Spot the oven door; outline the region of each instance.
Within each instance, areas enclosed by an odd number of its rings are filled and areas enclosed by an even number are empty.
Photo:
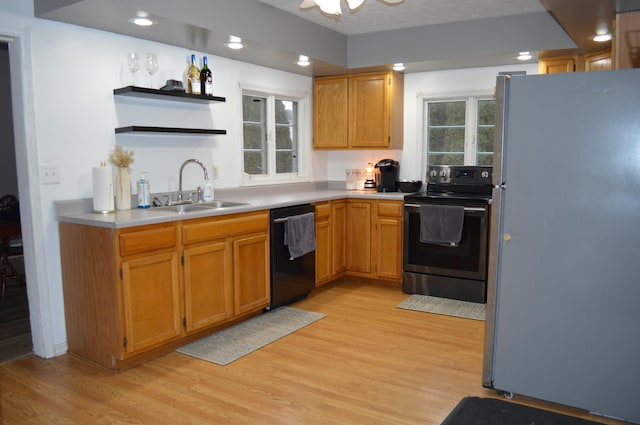
[[[486,280],[488,217],[489,205],[473,206],[464,206],[465,210],[461,240],[457,247],[452,247],[420,242],[420,204],[405,203],[404,212],[404,250],[403,261],[404,271],[418,273],[477,280]]]

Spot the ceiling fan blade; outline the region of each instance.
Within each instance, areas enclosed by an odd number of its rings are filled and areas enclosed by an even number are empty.
[[[316,4],[314,0],[303,0],[299,7],[300,9],[304,9],[311,8],[316,6]]]
[[[351,10],[357,9],[359,7],[364,3],[364,0],[347,0],[348,5]]]

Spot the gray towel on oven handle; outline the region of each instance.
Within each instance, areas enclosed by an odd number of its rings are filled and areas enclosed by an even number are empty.
[[[464,207],[462,206],[420,204],[420,243],[429,243],[455,247],[459,244],[462,234],[464,218]]]
[[[287,217],[284,228],[284,244],[288,247],[291,260],[302,256],[316,249],[315,230],[315,212],[308,213],[297,215]]]

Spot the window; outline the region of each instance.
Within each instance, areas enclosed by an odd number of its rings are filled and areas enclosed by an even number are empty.
[[[300,162],[299,123],[299,99],[290,99],[279,96],[243,92],[243,159],[245,176],[251,179],[272,179],[277,178],[281,180],[294,179],[299,175]]]
[[[458,99],[425,100],[426,121],[426,129],[427,165],[479,165],[492,166],[495,116],[495,100],[491,98],[470,97]]]

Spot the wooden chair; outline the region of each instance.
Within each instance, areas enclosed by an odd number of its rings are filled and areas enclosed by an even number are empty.
[[[23,253],[19,215],[19,203],[15,196],[11,195],[5,195],[0,200],[0,282],[1,286],[0,293],[0,302],[4,303],[5,298],[6,288],[10,280],[16,281],[21,286],[25,287],[25,282],[23,276],[19,274],[10,259],[13,257],[21,256]]]

